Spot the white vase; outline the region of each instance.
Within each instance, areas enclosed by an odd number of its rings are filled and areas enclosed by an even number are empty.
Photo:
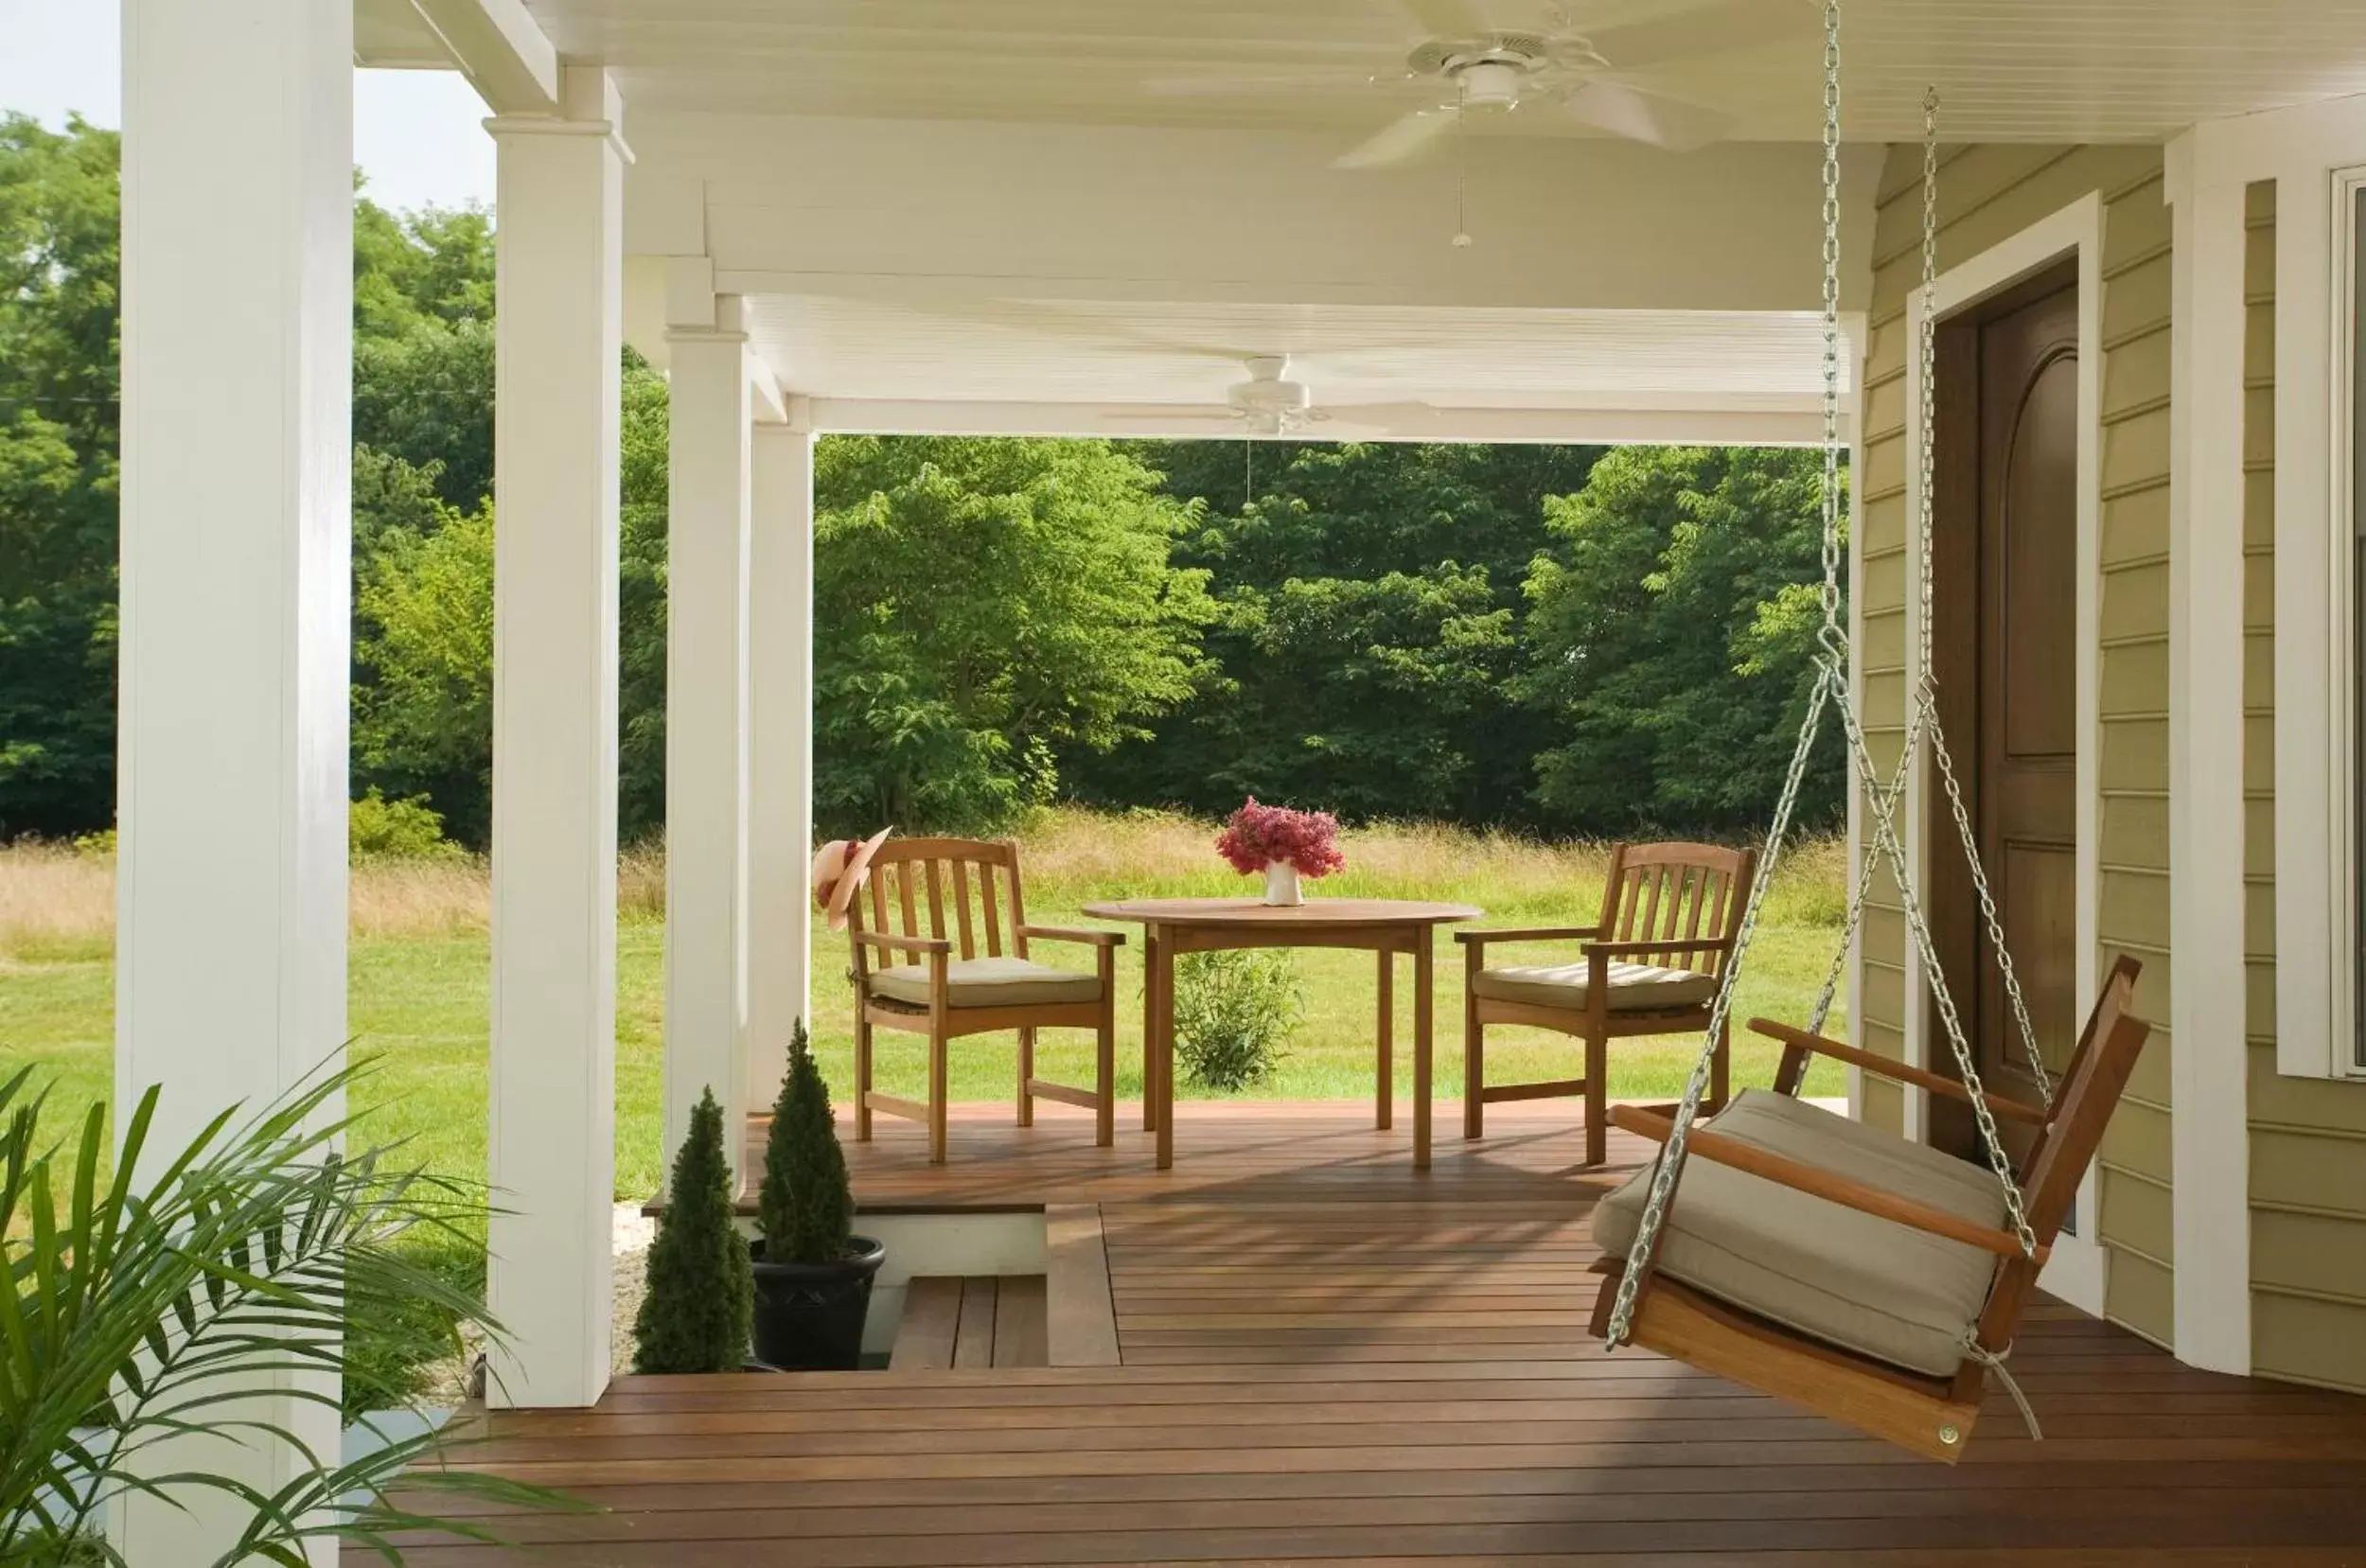
[[[1299,873],[1295,866],[1283,861],[1272,861],[1266,867],[1263,903],[1275,907],[1299,907],[1303,902],[1299,886]]]

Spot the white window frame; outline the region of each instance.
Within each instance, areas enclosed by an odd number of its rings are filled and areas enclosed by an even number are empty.
[[[2331,170],[2331,296],[2326,308],[2331,361],[2324,444],[2330,466],[2323,594],[2326,602],[2324,770],[2327,787],[2322,805],[2329,887],[2322,986],[2327,1025],[2321,1045],[2304,1031],[2286,1028],[2279,1034],[2278,1072],[2298,1076],[2366,1079],[2366,1028],[2360,1024],[2360,989],[2366,978],[2359,960],[2361,875],[2359,833],[2359,716],[2361,643],[2357,599],[2360,477],[2359,378],[2366,375],[2366,354],[2360,351],[2361,311],[2360,207],[2366,204],[2366,163]],[[2278,561],[2282,561],[2284,495],[2278,486]],[[2279,376],[2279,445],[2284,412]]]

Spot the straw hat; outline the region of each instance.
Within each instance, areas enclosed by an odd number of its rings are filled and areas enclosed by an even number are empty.
[[[828,926],[835,931],[846,927],[852,899],[866,878],[870,863],[892,832],[892,828],[884,828],[864,841],[834,840],[822,845],[813,859],[811,877],[816,905],[826,910]]]

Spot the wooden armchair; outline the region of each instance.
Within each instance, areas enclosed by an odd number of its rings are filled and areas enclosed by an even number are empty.
[[[849,915],[850,976],[856,994],[856,1137],[870,1140],[874,1111],[926,1122],[932,1164],[947,1158],[948,1043],[957,1038],[1011,1029],[1018,1034],[1016,1124],[1032,1126],[1035,1098],[1050,1099],[1095,1111],[1097,1145],[1114,1142],[1114,950],[1124,939],[1115,932],[1034,926],[1026,922],[1016,844],[947,838],[890,839],[871,862],[868,889],[854,895]],[[922,1034],[929,1041],[927,1098],[915,1101],[874,1089],[874,1031],[880,1028]],[[1037,1031],[1048,1028],[1091,1029],[1097,1035],[1097,1082],[1090,1091],[1047,1082],[1033,1076]],[[1029,956],[1030,939],[1089,945],[1096,966],[1088,973],[1034,963]]]
[[[1587,1164],[1606,1161],[1608,1042],[1614,1039],[1704,1031],[1724,966],[1729,963],[1755,868],[1755,852],[1687,843],[1620,846],[1612,854],[1599,922],[1587,927],[1455,931],[1465,951],[1464,1036],[1465,1048],[1464,1136],[1483,1136],[1485,1104],[1495,1101],[1583,1096]],[[1525,1025],[1571,1034],[1585,1042],[1584,1076],[1576,1079],[1492,1086],[1484,1079],[1484,1031],[1489,1024]],[[1558,966],[1488,966],[1488,948],[1496,943],[1581,940],[1580,962]],[[1708,1105],[1722,1106],[1729,1090],[1729,1040],[1720,1037]]]

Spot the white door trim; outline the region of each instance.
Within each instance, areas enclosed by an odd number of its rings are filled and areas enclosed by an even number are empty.
[[[2079,311],[2075,671],[2075,990],[2082,1003],[2094,993],[2099,972],[2098,657],[2101,513],[2103,202],[2092,192],[1943,273],[1934,282],[1933,308],[1942,321],[2071,256],[2078,263]],[[1926,309],[1918,289],[1909,300],[1907,399],[1908,511],[1906,680],[1909,698],[1920,678],[1922,483],[1916,454],[1921,440],[1923,375],[1918,347]],[[2089,1169],[2076,1201],[2076,1235],[2061,1235],[2041,1277],[2042,1287],[2088,1313],[2102,1313],[2107,1255],[2096,1240],[2096,1174]],[[1933,853],[1954,854],[1951,822],[1923,807],[1932,775],[1927,743],[1911,761],[1901,833],[1916,862],[1916,881],[1926,885]],[[1907,1062],[1924,1067],[1944,1042],[1930,1038],[1928,981],[1917,955],[1907,954],[1904,1031]],[[1906,1134],[1919,1141],[1928,1132],[1927,1095],[1910,1087],[1906,1095]]]

